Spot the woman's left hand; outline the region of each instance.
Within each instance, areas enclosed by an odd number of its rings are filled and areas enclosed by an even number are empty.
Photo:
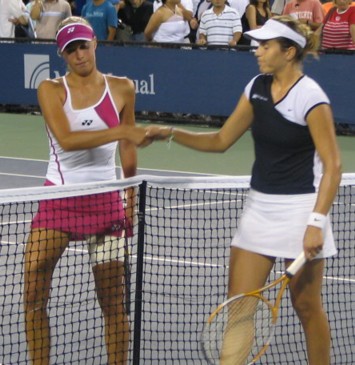
[[[303,246],[304,248],[305,256],[307,260],[311,260],[313,259],[322,251],[324,242],[323,233],[321,229],[317,227],[311,226],[307,226],[306,232],[305,233]]]

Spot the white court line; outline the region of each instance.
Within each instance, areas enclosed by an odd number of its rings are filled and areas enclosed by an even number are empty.
[[[210,176],[225,176],[222,174],[217,174],[189,171],[169,170],[157,169],[151,168],[147,168],[140,166],[138,166],[138,171],[140,170],[156,172],[168,172],[172,174],[176,173],[179,174],[195,175]],[[48,160],[39,159],[25,158],[18,157],[0,156],[0,159],[5,159],[21,161],[21,160],[26,161],[42,162],[48,164]],[[122,167],[117,165],[116,164],[116,169],[120,169]],[[24,175],[23,176],[29,176],[30,177],[32,175]],[[13,176],[17,176],[17,175],[15,174],[14,173]],[[11,176],[11,174],[7,174]]]
[[[2,224],[3,226],[8,225],[12,225],[27,224],[32,222],[32,220],[24,220],[22,221],[3,221],[5,222],[1,221],[0,223],[0,227]]]
[[[206,203],[206,202],[190,204],[184,204],[172,206],[167,206],[156,208],[151,208],[146,211],[148,212],[153,212],[166,209],[177,209],[202,206],[210,206],[219,205],[227,203],[233,203],[239,200],[237,199],[233,199],[231,200],[227,200],[217,201]],[[2,221],[0,222],[0,226],[11,225],[28,224],[32,222],[32,220],[24,220],[20,221]],[[233,193],[229,195],[238,195],[234,193]]]
[[[176,263],[184,265],[190,265],[206,267],[214,267],[218,268],[221,267],[225,267],[224,265],[212,264],[196,262],[192,261],[180,260],[169,259],[158,257],[148,256],[144,256],[145,260],[164,262]],[[86,253],[89,252],[85,249],[72,248],[68,247],[65,251],[70,251],[77,252]],[[1,245],[15,245],[19,244],[17,242],[5,241],[0,241]],[[136,259],[137,259],[137,255],[132,255],[130,256]]]
[[[162,258],[164,257],[143,256],[146,260],[163,262],[179,264],[184,265],[191,265],[203,267],[224,268],[229,268],[229,266],[227,265],[214,264],[183,260],[172,259]],[[323,279],[330,281],[341,282],[346,283],[355,284],[355,279],[349,278],[344,278],[328,276],[324,276]],[[89,252],[85,249],[71,248],[67,248],[66,251],[81,252],[86,253]],[[16,242],[4,241],[0,241],[1,244],[16,245]],[[134,258],[137,259],[137,255],[130,255]],[[277,274],[283,274],[283,272],[274,272]]]
[[[48,163],[48,160],[38,159],[29,158],[15,157],[4,156],[0,156],[0,159],[3,159],[18,160],[30,161],[43,162]]]
[[[32,178],[44,179],[46,177],[44,176],[39,176],[24,174],[7,173],[4,173],[0,172],[0,175],[9,176],[23,177]]]

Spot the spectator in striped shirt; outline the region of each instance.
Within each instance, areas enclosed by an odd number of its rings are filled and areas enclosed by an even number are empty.
[[[326,49],[334,49],[355,50],[355,7],[351,6],[352,2],[351,0],[334,0],[335,7],[329,11],[324,21],[322,32],[322,43],[321,48]]]
[[[197,43],[201,45],[221,45],[236,46],[242,35],[242,28],[240,15],[237,11],[226,4],[226,0],[212,0],[212,8],[205,11],[202,15],[199,30],[199,38]]]

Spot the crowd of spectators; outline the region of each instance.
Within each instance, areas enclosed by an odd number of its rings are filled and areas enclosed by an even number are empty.
[[[0,38],[11,38],[24,37],[46,39],[54,39],[57,27],[61,20],[71,15],[77,15],[86,18],[92,25],[98,40],[117,41],[175,43],[194,43],[202,45],[225,45],[233,47],[237,45],[256,45],[243,37],[243,32],[260,27],[272,16],[282,14],[289,15],[298,19],[320,34],[322,48],[355,50],[355,3],[350,0],[333,0],[323,3],[319,0],[273,0],[271,5],[268,0],[70,0],[0,0]]]

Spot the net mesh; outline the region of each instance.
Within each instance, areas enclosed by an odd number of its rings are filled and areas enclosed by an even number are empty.
[[[128,186],[135,186],[137,217],[129,250],[130,284],[130,311],[129,364],[206,364],[200,344],[200,335],[205,322],[213,309],[226,298],[230,241],[236,229],[248,192],[248,177],[163,178],[141,176],[122,181],[66,187],[46,187],[22,189],[0,190],[0,233],[1,243],[0,266],[0,364],[29,364],[24,325],[23,293],[24,289],[24,255],[31,222],[36,214],[39,202],[48,199],[98,194],[117,191],[123,192]],[[94,279],[85,240],[77,240],[70,243],[55,267],[48,306],[51,334],[51,364],[107,364],[108,360],[105,344],[105,324],[95,288]],[[355,175],[349,174],[344,177],[331,213],[334,232],[339,252],[337,256],[328,260],[324,278],[323,297],[332,333],[332,365],[351,365],[355,363],[355,332],[354,328],[355,308]],[[305,342],[299,322],[291,308],[289,298],[285,295],[281,317],[271,346],[261,360],[262,364],[306,364]],[[269,280],[275,279],[283,270],[282,262],[277,261]]]

